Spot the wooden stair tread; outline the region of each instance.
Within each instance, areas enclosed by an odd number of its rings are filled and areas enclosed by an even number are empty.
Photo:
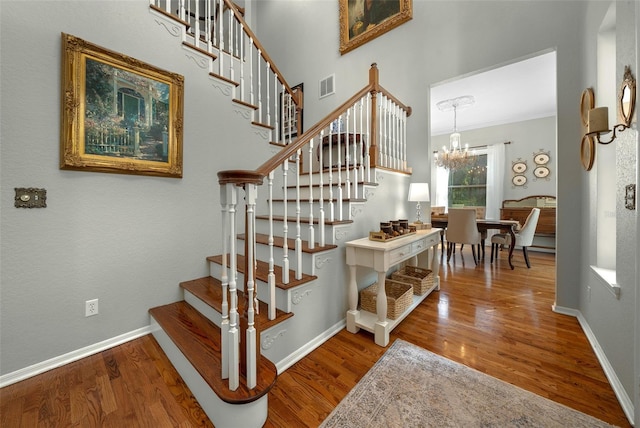
[[[233,404],[239,404],[253,402],[268,393],[275,383],[277,372],[275,365],[263,356],[259,357],[257,386],[253,389],[247,389],[245,378],[241,379],[240,385],[234,392],[228,388],[228,380],[221,379],[220,331],[217,326],[184,301],[174,303],[150,309],[149,312],[211,388],[223,401]]]
[[[330,245],[320,246],[317,242],[313,249],[309,248],[308,241],[302,240],[302,252],[312,254],[329,250],[337,248],[337,245]],[[256,242],[261,244],[268,245],[269,243],[269,235],[266,234],[256,233]],[[273,241],[274,246],[282,248],[284,245],[284,238],[279,236],[273,236],[274,242]],[[287,238],[287,244],[289,249],[295,248],[295,238]],[[239,234],[237,239],[245,240],[245,234]]]
[[[353,220],[337,220],[333,221],[325,220],[325,225],[330,225],[349,224],[353,223]],[[269,215],[256,215],[256,219],[267,220],[269,219]],[[273,216],[273,220],[281,222],[284,221],[284,216]],[[295,222],[297,221],[296,217],[287,217],[287,222]],[[319,224],[319,219],[314,217],[313,224]],[[305,223],[303,219],[301,217],[301,223]],[[308,226],[308,219],[307,217],[306,222]]]
[[[213,277],[209,276],[180,283],[180,287],[190,292],[218,312],[222,314],[222,286],[221,281]],[[268,319],[268,306],[265,302],[259,301],[259,313],[256,318],[256,323],[262,331],[271,327],[292,317],[294,313],[289,313],[276,309],[276,317],[273,321]],[[239,301],[244,293],[238,289]]]
[[[295,271],[289,269],[289,283],[285,284],[280,281],[282,277],[282,267],[277,265],[274,266],[274,271],[276,279],[276,287],[281,289],[286,290],[302,285],[314,280],[318,277],[314,275],[303,274],[301,279],[297,280],[295,277]],[[256,270],[256,278],[264,282],[268,282],[269,267],[268,263],[258,260]],[[237,255],[237,270],[244,274],[244,268],[245,258],[241,255]],[[216,255],[207,257],[208,261],[222,265],[222,255]],[[229,262],[227,259],[227,266],[229,266]]]

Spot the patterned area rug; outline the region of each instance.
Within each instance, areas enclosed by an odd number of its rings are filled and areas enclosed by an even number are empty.
[[[590,416],[517,387],[398,339],[339,404],[320,426],[325,428],[336,427],[500,427],[607,427],[612,426]]]

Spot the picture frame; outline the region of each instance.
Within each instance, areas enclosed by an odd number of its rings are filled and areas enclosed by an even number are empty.
[[[62,106],[60,154],[60,169],[181,178],[183,173],[183,154],[184,76],[166,71],[123,54],[112,51],[71,35],[62,33]]]
[[[412,0],[339,0],[340,51],[342,55],[372,40],[406,22],[412,19],[413,15]]]
[[[296,105],[293,101],[291,94],[284,90],[280,95],[280,110],[282,113],[282,122],[280,136],[281,141],[283,141],[286,145],[298,136],[298,130],[301,134],[303,131],[303,107],[300,108],[299,116],[296,111]],[[300,83],[290,88],[295,93],[299,91],[302,96],[300,99],[301,103],[301,106],[303,106],[304,87],[304,83]]]

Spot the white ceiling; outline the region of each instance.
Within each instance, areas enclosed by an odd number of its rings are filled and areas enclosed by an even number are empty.
[[[469,107],[459,108],[457,114],[457,127],[460,132],[468,130],[510,123],[556,115],[556,52],[550,52],[518,62],[433,85],[430,90],[430,107],[431,135],[438,135],[451,133],[453,129],[454,111],[440,111],[435,105],[441,101],[466,95],[475,97],[475,103]]]

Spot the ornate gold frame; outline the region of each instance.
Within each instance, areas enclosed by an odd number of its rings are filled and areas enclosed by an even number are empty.
[[[184,82],[183,76],[163,70],[138,60],[93,44],[71,35],[62,33],[62,87],[61,106],[62,112],[60,158],[60,169],[173,177],[181,178],[183,170],[182,145],[183,134]]]
[[[372,24],[367,28],[363,28],[362,20],[357,27],[357,18],[358,12],[353,11],[356,4],[363,4],[368,0],[339,0],[340,41],[340,53],[342,55],[374,39],[400,25],[412,19],[412,0],[371,0],[377,4],[390,3],[398,2],[399,8],[399,12],[389,16],[378,24]]]

